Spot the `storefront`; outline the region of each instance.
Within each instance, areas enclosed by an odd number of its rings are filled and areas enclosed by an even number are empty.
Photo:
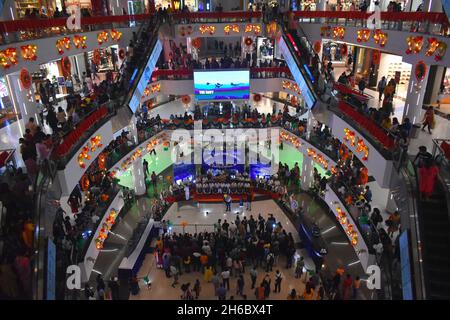
[[[262,37],[257,37],[256,41],[257,45],[257,55],[258,61],[264,61],[262,60],[268,61],[272,61],[274,58],[274,46],[275,44],[273,39]]]
[[[155,0],[155,6],[156,10],[159,10],[159,8],[163,8],[162,9],[166,8],[170,5],[171,8],[177,10],[181,10],[181,9],[183,5],[187,5],[191,11],[191,8],[195,9],[196,7],[196,0],[184,0],[186,1],[180,0]]]
[[[412,65],[408,63],[403,62],[401,56],[394,55],[383,53],[381,53],[380,61],[378,69],[377,80],[379,82],[384,75],[388,81],[391,79],[395,79],[396,85],[397,83],[395,94],[398,99],[406,100],[411,75]]]
[[[4,127],[8,125],[17,120],[17,117],[14,108],[12,100],[11,100],[6,79],[6,77],[0,77],[0,128]]]
[[[356,1],[348,0],[328,0],[327,9],[327,11],[354,11],[359,9],[357,8],[355,8],[355,4],[353,3]]]

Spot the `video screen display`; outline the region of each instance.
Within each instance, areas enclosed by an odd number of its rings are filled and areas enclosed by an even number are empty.
[[[250,79],[249,70],[211,71],[194,71],[194,84],[195,98],[199,101],[208,101],[217,100],[221,101],[226,100],[247,100],[250,96]]]
[[[144,91],[147,85],[150,80],[151,76],[161,53],[162,49],[162,42],[158,39],[152,52],[147,62],[146,66],[142,75],[137,85],[130,102],[129,107],[134,114],[139,106]],[[134,73],[132,79],[136,76]],[[132,85],[132,83],[129,84]]]

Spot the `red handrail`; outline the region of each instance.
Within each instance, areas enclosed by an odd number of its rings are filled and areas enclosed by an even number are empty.
[[[241,11],[239,12],[200,12],[180,13],[176,13],[171,16],[175,19],[194,19],[207,18],[211,19],[226,18],[240,18],[244,19],[255,18],[260,18],[262,15],[262,13],[257,11],[255,12],[245,12]]]
[[[359,91],[355,89],[338,82],[336,82],[333,84],[333,88],[344,94],[349,94],[354,96],[359,99],[357,100],[365,101],[369,100],[371,97],[365,94],[363,94]]]
[[[20,20],[4,21],[0,22],[0,33],[4,33],[6,32],[10,33],[20,31],[40,29],[46,28],[59,27],[65,27],[67,22],[68,18],[64,17],[65,18],[39,19],[26,19]],[[138,15],[129,15],[107,16],[85,17],[81,17],[81,26],[94,25],[108,24],[115,23],[124,23],[130,21],[139,21],[150,18],[150,14],[142,14]]]
[[[184,68],[182,69],[171,70],[165,69],[160,69],[153,71],[152,76],[150,77],[167,76],[171,76],[175,75],[180,76],[192,75],[194,70],[192,69],[188,69]],[[290,73],[290,69],[287,67],[267,67],[263,68],[256,67],[254,68],[250,68],[250,72],[252,73],[261,72],[282,72],[291,74]],[[232,69],[228,69],[224,68],[223,71],[230,70],[234,70]],[[207,71],[210,69],[199,69],[201,70]]]
[[[358,123],[361,127],[367,130],[370,134],[373,137],[381,143],[385,148],[389,150],[394,147],[394,142],[393,138],[389,136],[387,132],[371,119],[360,113],[347,103],[343,101],[340,101],[338,106],[340,110],[348,116],[354,121]]]
[[[408,21],[427,22],[441,24],[448,24],[447,16],[443,13],[431,12],[381,12],[381,20],[392,21]],[[367,19],[372,14],[367,12],[355,11],[295,11],[293,15],[297,18],[322,18],[339,19],[337,18],[346,19]]]
[[[87,131],[92,128],[95,124],[103,119],[108,113],[108,108],[104,106],[101,107],[79,123],[75,130],[71,131],[68,135],[64,137],[62,143],[57,146],[55,150],[55,156],[60,157],[66,154],[71,151],[72,147],[77,143],[82,135]]]

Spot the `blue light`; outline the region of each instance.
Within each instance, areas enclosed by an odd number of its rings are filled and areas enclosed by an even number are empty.
[[[304,67],[306,71],[307,72],[310,79],[312,83],[314,83],[314,79],[307,65],[305,64],[304,63]]]

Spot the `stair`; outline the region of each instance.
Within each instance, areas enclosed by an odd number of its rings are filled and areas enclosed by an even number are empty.
[[[419,215],[420,213],[423,232],[422,240],[424,256],[426,294],[428,300],[446,300],[450,299],[450,221],[448,213],[447,203],[443,187],[438,180],[437,182],[435,193],[430,201],[421,201]]]

